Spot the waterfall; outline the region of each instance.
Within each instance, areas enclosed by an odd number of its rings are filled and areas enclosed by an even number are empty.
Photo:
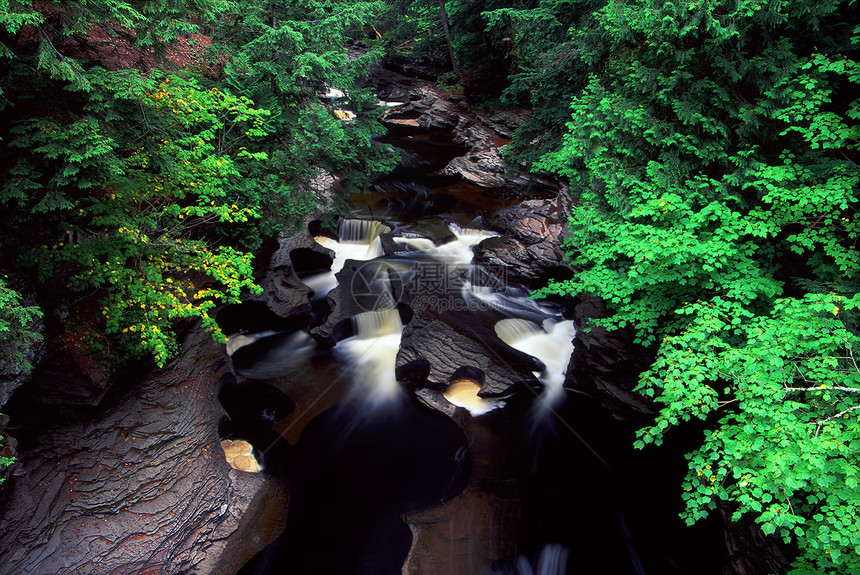
[[[433,241],[427,238],[421,237],[394,237],[394,241],[399,244],[408,246],[420,251],[425,252],[435,249],[435,245]]]
[[[570,358],[573,351],[573,338],[575,334],[575,328],[572,320],[557,321],[553,318],[547,318],[539,325],[531,321],[518,318],[500,320],[495,326],[495,332],[500,339],[510,346],[542,361],[545,367],[543,371],[535,374],[545,387],[543,398],[546,404],[550,404],[560,396]]]
[[[455,239],[442,245],[430,247],[423,251],[431,257],[451,265],[465,266],[471,264],[474,254],[472,248],[485,239],[499,235],[494,232],[468,228],[462,228],[451,222],[448,226],[450,231],[454,234]]]
[[[341,219],[338,226],[338,236],[342,244],[369,244],[378,238],[381,234],[389,232],[390,228],[377,220],[345,219]]]
[[[341,219],[338,226],[339,241],[326,236],[315,236],[314,241],[336,253],[329,271],[302,279],[302,281],[315,292],[316,298],[325,295],[337,285],[337,280],[335,276],[343,267],[347,260],[367,261],[384,255],[380,238],[381,234],[389,232],[390,228],[379,221],[375,220]]]
[[[380,405],[390,402],[400,395],[401,389],[395,377],[395,362],[399,347],[403,326],[400,319],[398,310],[393,309],[361,313],[353,317],[356,335],[338,343],[336,349],[350,366],[357,384],[356,395],[361,399],[366,399],[373,405]]]

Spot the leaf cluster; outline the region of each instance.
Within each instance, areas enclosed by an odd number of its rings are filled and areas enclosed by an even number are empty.
[[[701,518],[721,500],[754,517],[765,531],[799,543],[796,573],[853,572],[860,569],[855,517],[859,503],[854,491],[860,383],[855,357],[857,341],[858,215],[858,52],[856,19],[846,18],[847,2],[759,1],[691,3],[612,0],[570,30],[570,39],[591,76],[573,98],[563,143],[534,165],[569,178],[578,192],[567,245],[571,260],[584,271],[571,280],[552,283],[539,293],[594,294],[605,298],[615,315],[597,323],[632,332],[637,342],[657,349],[656,361],[641,377],[639,391],[663,406],[653,425],[639,432],[637,446],[660,442],[667,429],[695,418],[709,421],[702,448],[690,455],[690,470],[684,486],[688,522]]]
[[[379,49],[350,53],[348,46],[382,7],[378,2],[243,3],[217,0],[182,3],[172,1],[31,3],[6,0],[0,6],[0,64],[4,117],[0,125],[3,174],[0,202],[13,212],[16,224],[33,230],[20,240],[28,251],[20,262],[37,270],[42,278],[63,278],[82,297],[99,297],[103,329],[132,354],[148,354],[162,366],[176,350],[175,321],[198,317],[217,340],[224,340],[211,314],[219,304],[237,301],[241,293],[260,290],[253,282],[251,253],[265,238],[297,225],[315,204],[309,183],[322,172],[348,173],[356,184],[391,165],[394,159],[370,140],[380,129],[369,95],[356,81],[380,55]],[[359,113],[355,121],[346,123],[333,112],[347,106]],[[190,40],[210,48],[208,55],[182,52]],[[336,101],[324,96],[333,87],[346,94]]]

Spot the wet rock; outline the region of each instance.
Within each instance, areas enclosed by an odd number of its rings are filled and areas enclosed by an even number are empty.
[[[471,109],[464,100],[448,96],[428,81],[403,76],[391,70],[376,69],[371,79],[380,100],[388,103],[389,107],[382,119],[383,123],[395,129],[409,128],[426,130],[453,132],[454,141],[466,147],[466,153],[453,159],[439,171],[439,175],[457,176],[466,181],[485,188],[525,189],[532,186],[534,177],[506,169],[500,151],[511,135],[510,121],[505,122],[500,115],[494,121]]]
[[[216,344],[198,327],[186,341],[180,354],[165,369],[152,372],[89,420],[46,431],[33,447],[23,450],[0,517],[0,575],[63,573],[103,574],[162,573],[230,574],[281,530],[286,494],[277,482],[263,475],[243,473],[229,468],[220,445],[216,423],[224,413],[216,398],[216,383],[229,365],[223,346]]]
[[[502,318],[489,310],[481,310],[477,313],[451,305],[457,300],[447,300],[440,297],[432,301],[412,301],[411,306],[414,313],[412,320],[403,330],[400,351],[397,357],[397,366],[406,366],[421,360],[425,361],[431,366],[427,378],[427,385],[436,389],[444,389],[455,375],[463,373],[463,368],[468,368],[474,379],[482,380],[481,396],[493,396],[502,395],[517,384],[538,385],[533,371],[540,371],[543,367],[538,360],[508,346],[498,338],[493,328],[495,322]]]
[[[638,383],[639,374],[650,366],[654,355],[643,347],[633,344],[624,331],[608,331],[604,328],[592,326],[589,330],[581,329],[589,325],[589,319],[609,317],[609,312],[599,298],[588,298],[578,304],[574,311],[574,319],[578,328],[574,341],[574,352],[565,385],[594,395],[614,418],[622,420],[642,420],[657,413],[653,404],[643,396],[633,391]]]
[[[304,330],[289,332],[277,332],[265,335],[254,342],[239,348],[232,356],[234,368],[236,372],[248,378],[257,379],[269,379],[288,375],[296,372],[307,366],[313,355],[315,348],[315,342]]]
[[[311,308],[310,296],[311,290],[300,280],[293,257],[296,252],[307,259],[311,259],[311,253],[322,259],[326,259],[330,262],[333,257],[333,253],[316,242],[308,232],[303,232],[291,237],[279,240],[279,248],[273,255],[269,266],[269,270],[261,284],[264,291],[258,298],[262,298],[276,315],[286,318],[310,314]]]
[[[458,175],[467,181],[485,188],[500,188],[510,185],[511,181],[506,177],[504,165],[499,149],[495,147],[489,147],[479,151],[474,151],[467,156],[459,157],[452,160],[440,173],[444,175]],[[516,179],[517,183],[523,185],[528,183],[528,179]]]
[[[396,266],[390,262],[346,260],[344,267],[336,274],[337,286],[328,293],[327,300],[330,311],[324,323],[311,329],[310,333],[331,346],[345,338],[354,335],[349,319],[361,313],[394,308],[398,306],[400,286],[400,275]],[[389,290],[389,281],[394,285],[394,291]]]
[[[505,279],[534,287],[544,284],[547,278],[563,279],[572,275],[572,270],[565,260],[565,252],[562,245],[568,226],[571,203],[568,193],[564,192],[554,198],[527,200],[509,208],[486,214],[482,217],[485,226],[502,234],[484,241],[475,248],[475,262],[505,274]]]

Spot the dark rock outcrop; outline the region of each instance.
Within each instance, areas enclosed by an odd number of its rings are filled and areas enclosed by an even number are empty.
[[[650,366],[654,355],[645,348],[633,344],[623,331],[609,331],[604,328],[589,325],[589,320],[608,317],[609,313],[600,298],[588,298],[575,305],[574,319],[578,328],[574,341],[574,351],[565,386],[585,391],[595,396],[613,417],[623,420],[640,419],[653,416],[656,412],[652,403],[644,397],[633,391],[638,382],[639,374]]]
[[[533,371],[540,371],[543,367],[538,360],[508,346],[498,338],[493,330],[494,320],[501,319],[488,310],[474,316],[451,305],[446,309],[436,301],[433,306],[414,308],[414,316],[411,322],[404,328],[396,364],[402,368],[417,361],[428,361],[430,368],[426,384],[436,389],[444,389],[455,374],[465,367],[480,370],[484,380],[480,396],[497,396],[505,393],[518,384],[539,385]]]
[[[292,256],[295,251],[305,251],[315,254],[320,258],[328,261],[330,266],[333,255],[331,251],[318,244],[308,232],[303,232],[291,237],[279,240],[280,247],[273,255],[269,265],[269,270],[262,282],[263,293],[258,297],[264,300],[272,311],[278,316],[284,318],[294,317],[309,314],[311,310],[311,304],[310,300],[311,290],[302,282],[297,273],[296,264]]]
[[[153,372],[92,419],[47,431],[33,448],[25,450],[4,504],[0,526],[0,575],[14,575],[58,573],[80,573],[96,575],[167,574],[188,573],[231,574],[281,530],[286,494],[277,482],[263,475],[242,473],[230,468],[220,447],[217,425],[223,412],[216,398],[216,382],[230,367],[222,346],[213,343],[203,331],[197,328],[186,340],[181,353],[165,369]]]
[[[382,123],[393,129],[411,128],[450,132],[454,134],[454,141],[467,147],[466,153],[453,159],[440,171],[440,175],[459,176],[463,180],[487,189],[510,189],[523,190],[533,187],[534,176],[506,169],[500,152],[512,134],[509,125],[498,117],[496,122],[484,117],[460,98],[452,98],[427,81],[401,75],[389,69],[377,69],[371,79],[378,97],[390,106],[382,118]],[[542,179],[540,185],[556,190],[556,183],[548,179]]]
[[[565,252],[561,245],[566,232],[572,203],[566,188],[553,198],[528,200],[506,209],[483,215],[483,223],[491,230],[498,231],[501,235],[484,241],[475,248],[474,262],[504,274],[506,280],[534,287],[544,284],[547,278],[563,279],[571,275],[572,271],[565,261]]]
[[[7,357],[0,359],[0,410],[9,401],[15,391],[31,377],[31,370],[17,363],[5,361]],[[30,365],[34,365],[38,363],[44,354],[44,345],[40,341],[23,352]],[[39,320],[35,325],[31,326],[31,330],[44,337],[44,324]]]

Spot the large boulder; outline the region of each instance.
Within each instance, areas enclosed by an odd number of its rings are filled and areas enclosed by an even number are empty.
[[[128,575],[143,573],[169,573],[232,574],[282,529],[286,495],[278,482],[264,475],[238,472],[227,464],[216,427],[224,412],[216,398],[216,381],[230,369],[223,346],[214,343],[198,326],[186,339],[181,352],[165,369],[152,372],[91,419],[47,430],[33,445],[23,449],[0,515],[0,575],[67,573]]]
[[[427,362],[429,369],[426,380],[428,386],[442,390],[466,368],[478,376],[470,378],[482,381],[480,396],[498,396],[506,393],[519,384],[534,386],[539,384],[533,372],[542,370],[543,366],[538,360],[505,344],[494,332],[494,323],[505,317],[490,310],[473,313],[456,305],[446,305],[457,301],[440,298],[415,307],[413,319],[404,328],[396,364],[401,370],[418,362]]]
[[[574,340],[574,351],[567,377],[566,386],[590,393],[599,400],[606,410],[616,419],[643,422],[657,413],[653,403],[643,396],[633,391],[638,383],[639,374],[650,366],[653,360],[653,353],[641,346],[633,344],[628,334],[622,330],[610,331],[605,328],[592,325],[589,320],[609,317],[610,313],[600,298],[592,297],[579,302],[574,309],[574,320],[579,327]]]
[[[258,297],[264,301],[275,315],[286,318],[308,315],[311,310],[311,289],[303,283],[299,276],[300,273],[324,269],[331,266],[333,253],[316,242],[307,230],[291,237],[279,239],[279,247],[271,258],[268,271],[261,283],[264,292]]]
[[[482,218],[485,226],[501,234],[484,241],[475,248],[474,262],[495,270],[501,270],[506,280],[536,287],[544,284],[547,278],[563,279],[571,276],[572,270],[565,260],[566,254],[562,247],[572,203],[566,188],[553,198],[528,200],[502,210],[485,213]]]

